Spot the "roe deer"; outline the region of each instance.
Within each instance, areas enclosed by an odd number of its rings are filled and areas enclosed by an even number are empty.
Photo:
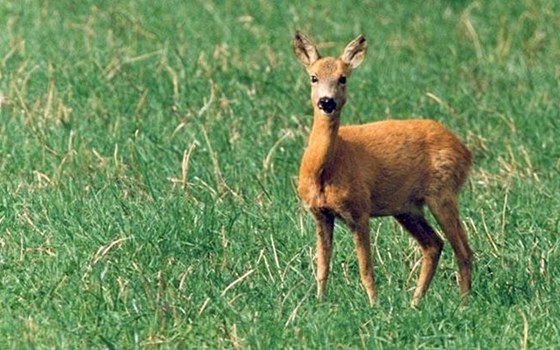
[[[335,217],[343,220],[351,231],[357,252],[361,281],[373,306],[377,298],[370,250],[369,217],[392,216],[420,245],[422,253],[421,269],[411,303],[415,307],[427,290],[435,272],[444,243],[426,220],[423,209],[426,204],[452,246],[458,264],[461,301],[466,302],[471,284],[472,255],[459,215],[457,195],[467,177],[471,163],[471,154],[458,138],[439,123],[429,120],[388,120],[362,125],[340,126],[340,113],[346,101],[346,83],[353,69],[360,65],[365,57],[367,49],[366,39],[362,34],[349,43],[339,58],[321,57],[314,43],[298,30],[293,40],[293,51],[310,75],[311,85],[311,103],[314,111],[313,124],[302,160],[299,175],[298,194],[312,215],[316,224],[317,252],[317,282],[319,298],[324,295],[328,277]]]

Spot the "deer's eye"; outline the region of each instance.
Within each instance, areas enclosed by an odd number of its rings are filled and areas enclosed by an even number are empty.
[[[341,76],[338,80],[339,84],[343,85],[346,84],[347,80],[346,76]]]
[[[310,78],[311,83],[317,83],[318,81],[318,79],[316,75],[312,75]]]

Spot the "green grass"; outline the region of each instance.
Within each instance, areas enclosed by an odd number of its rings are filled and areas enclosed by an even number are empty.
[[[361,6],[333,1],[294,2],[220,1],[26,1],[0,1],[0,349],[50,348],[446,348],[467,349],[556,348],[560,343],[560,305],[556,300],[560,285],[560,199],[560,148],[557,141],[560,116],[560,5],[550,0],[410,2],[363,1]],[[342,118],[344,123],[360,123],[387,118],[431,117],[453,129],[473,151],[476,165],[461,198],[462,212],[476,256],[472,299],[468,308],[460,308],[452,253],[447,243],[434,281],[419,310],[409,308],[420,254],[414,242],[389,218],[371,221],[379,305],[372,309],[359,282],[356,259],[348,231],[337,225],[333,267],[326,301],[315,299],[313,225],[297,200],[294,183],[311,120],[306,73],[293,57],[289,43],[295,29],[303,30],[322,44],[324,54],[336,54],[361,31],[369,38],[369,56],[349,82],[350,99]]]

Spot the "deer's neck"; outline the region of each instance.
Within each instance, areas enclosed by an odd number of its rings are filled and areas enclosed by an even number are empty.
[[[337,144],[337,137],[339,126],[339,115],[328,117],[322,114],[318,111],[314,112],[314,120],[307,147],[304,154],[300,171],[300,177],[313,182],[321,188],[324,177],[332,170]]]

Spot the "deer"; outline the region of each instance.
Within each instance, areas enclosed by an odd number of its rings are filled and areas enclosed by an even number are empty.
[[[297,193],[316,225],[316,271],[317,295],[321,300],[325,294],[333,249],[333,234],[335,219],[341,220],[348,227],[355,245],[361,283],[365,289],[371,306],[378,302],[371,256],[369,218],[392,216],[418,243],[422,254],[420,270],[411,303],[415,308],[426,292],[434,276],[443,248],[444,242],[428,222],[424,212],[427,206],[452,247],[458,267],[458,280],[461,304],[466,304],[471,287],[471,275],[473,255],[459,214],[458,195],[468,176],[472,161],[471,153],[452,132],[436,121],[428,119],[385,120],[359,125],[340,125],[341,111],[347,100],[346,91],[348,79],[365,58],[367,51],[367,42],[363,33],[348,43],[340,57],[322,57],[313,41],[300,31],[296,31],[291,44],[295,55],[310,76],[313,122],[300,165]]]

